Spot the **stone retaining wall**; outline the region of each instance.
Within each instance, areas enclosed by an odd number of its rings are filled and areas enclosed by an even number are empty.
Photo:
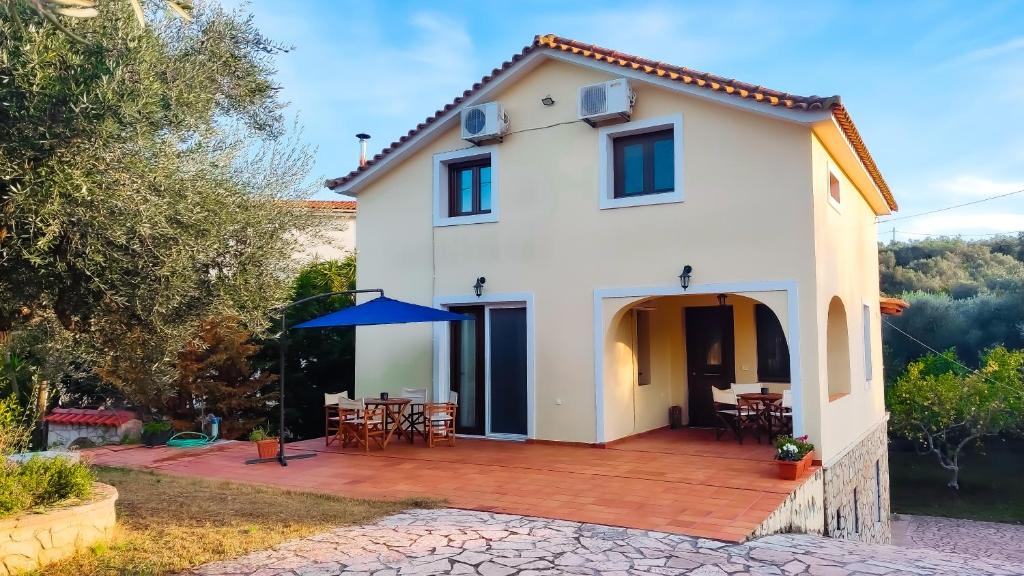
[[[857,540],[869,543],[891,543],[891,537],[887,421],[883,421],[863,436],[859,442],[837,460],[824,468],[824,504],[826,536]]]
[[[114,487],[96,482],[92,498],[84,504],[55,509],[42,513],[23,513],[12,518],[0,520],[0,576],[12,575],[39,568],[47,564],[87,549],[95,543],[110,539],[115,523],[115,503],[119,494]]]
[[[824,533],[823,490],[823,471],[819,468],[814,468],[811,474],[804,483],[791,493],[786,499],[748,538],[753,538],[780,533],[799,533],[820,535]]]

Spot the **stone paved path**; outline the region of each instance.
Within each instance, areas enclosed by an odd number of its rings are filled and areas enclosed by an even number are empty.
[[[959,553],[1019,563],[1024,563],[1024,525],[1019,525],[925,516],[901,515],[893,524],[894,544],[912,548],[925,548],[947,552]]]
[[[891,546],[868,545],[805,535],[773,535],[739,545],[664,533],[555,520],[450,509],[408,511],[365,526],[346,527],[233,560],[206,565],[191,573],[206,576],[325,576],[333,575],[418,576],[457,574],[488,576],[541,576],[561,574],[616,576],[678,575],[709,576],[794,575],[799,574],[826,576],[910,575],[1007,576],[1024,574],[1024,565],[927,550],[912,550]]]

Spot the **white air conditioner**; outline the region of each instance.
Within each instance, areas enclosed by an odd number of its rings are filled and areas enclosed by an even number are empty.
[[[578,118],[593,126],[600,124],[618,121],[626,121],[630,119],[635,100],[635,96],[627,79],[621,78],[614,80],[580,87],[578,93]]]
[[[460,118],[462,138],[473,143],[499,140],[509,131],[509,119],[499,102],[489,102],[482,104],[471,106],[462,109]]]

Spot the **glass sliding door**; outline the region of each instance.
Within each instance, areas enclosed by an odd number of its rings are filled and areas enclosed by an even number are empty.
[[[527,435],[527,327],[525,307],[496,307],[489,310],[489,381],[489,421],[488,434]]]
[[[484,306],[450,307],[451,312],[472,316],[473,320],[450,323],[451,364],[450,369],[450,390],[458,394],[458,403],[456,425],[456,431],[462,434],[485,435],[486,415],[485,347]]]

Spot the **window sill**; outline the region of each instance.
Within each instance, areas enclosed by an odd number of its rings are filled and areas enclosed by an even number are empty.
[[[829,402],[833,402],[843,398],[849,396],[849,393],[839,393],[837,394],[829,394]]]
[[[498,217],[496,213],[492,212],[491,213],[439,218],[434,221],[434,227],[443,227],[498,222]]]
[[[677,203],[683,202],[682,191],[674,191],[672,192],[666,192],[617,198],[601,198],[600,209],[611,209],[628,207]]]

